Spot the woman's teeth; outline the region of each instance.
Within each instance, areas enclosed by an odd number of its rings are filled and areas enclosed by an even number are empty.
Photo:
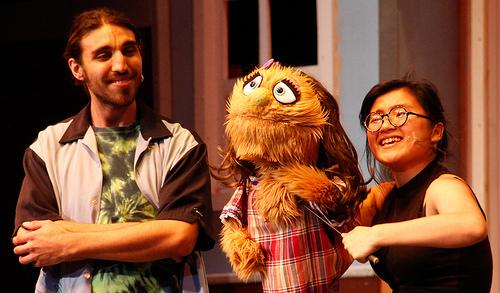
[[[402,139],[399,137],[389,137],[391,138],[387,138],[381,141],[381,145],[384,146],[388,144],[392,144],[392,143],[401,141]]]

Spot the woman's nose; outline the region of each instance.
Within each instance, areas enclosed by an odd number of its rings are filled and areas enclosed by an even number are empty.
[[[390,121],[389,115],[385,114],[387,115],[382,116],[382,123],[380,127],[379,131],[382,131],[387,128],[390,129],[396,128],[394,127]]]

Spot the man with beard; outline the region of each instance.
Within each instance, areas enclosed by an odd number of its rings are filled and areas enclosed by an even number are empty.
[[[40,132],[36,141],[26,149],[23,160],[25,175],[17,203],[13,244],[21,264],[30,264],[41,269],[36,288],[38,292],[179,292],[185,263],[196,250],[207,250],[213,247],[216,234],[211,228],[212,211],[206,146],[196,134],[173,121],[159,116],[135,98],[142,81],[142,43],[137,28],[120,13],[107,9],[96,9],[79,14],[74,20],[64,54],[73,77],[84,87],[90,98],[89,104],[77,114]]]

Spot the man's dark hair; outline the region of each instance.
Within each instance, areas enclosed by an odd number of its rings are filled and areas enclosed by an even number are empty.
[[[67,63],[70,58],[74,58],[77,62],[81,63],[81,39],[87,34],[99,28],[104,25],[109,24],[114,25],[128,29],[133,32],[142,55],[142,47],[143,45],[140,33],[138,29],[123,13],[107,8],[99,8],[97,9],[91,10],[81,13],[75,17],[71,26],[63,56]]]

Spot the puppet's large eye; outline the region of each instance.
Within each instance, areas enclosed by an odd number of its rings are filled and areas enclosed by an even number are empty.
[[[295,102],[297,99],[296,92],[284,81],[282,81],[275,85],[275,86],[273,90],[273,94],[276,100],[281,103],[283,104],[287,104]]]
[[[260,85],[262,81],[262,76],[258,75],[244,84],[243,91],[244,95],[248,95],[257,89]]]

